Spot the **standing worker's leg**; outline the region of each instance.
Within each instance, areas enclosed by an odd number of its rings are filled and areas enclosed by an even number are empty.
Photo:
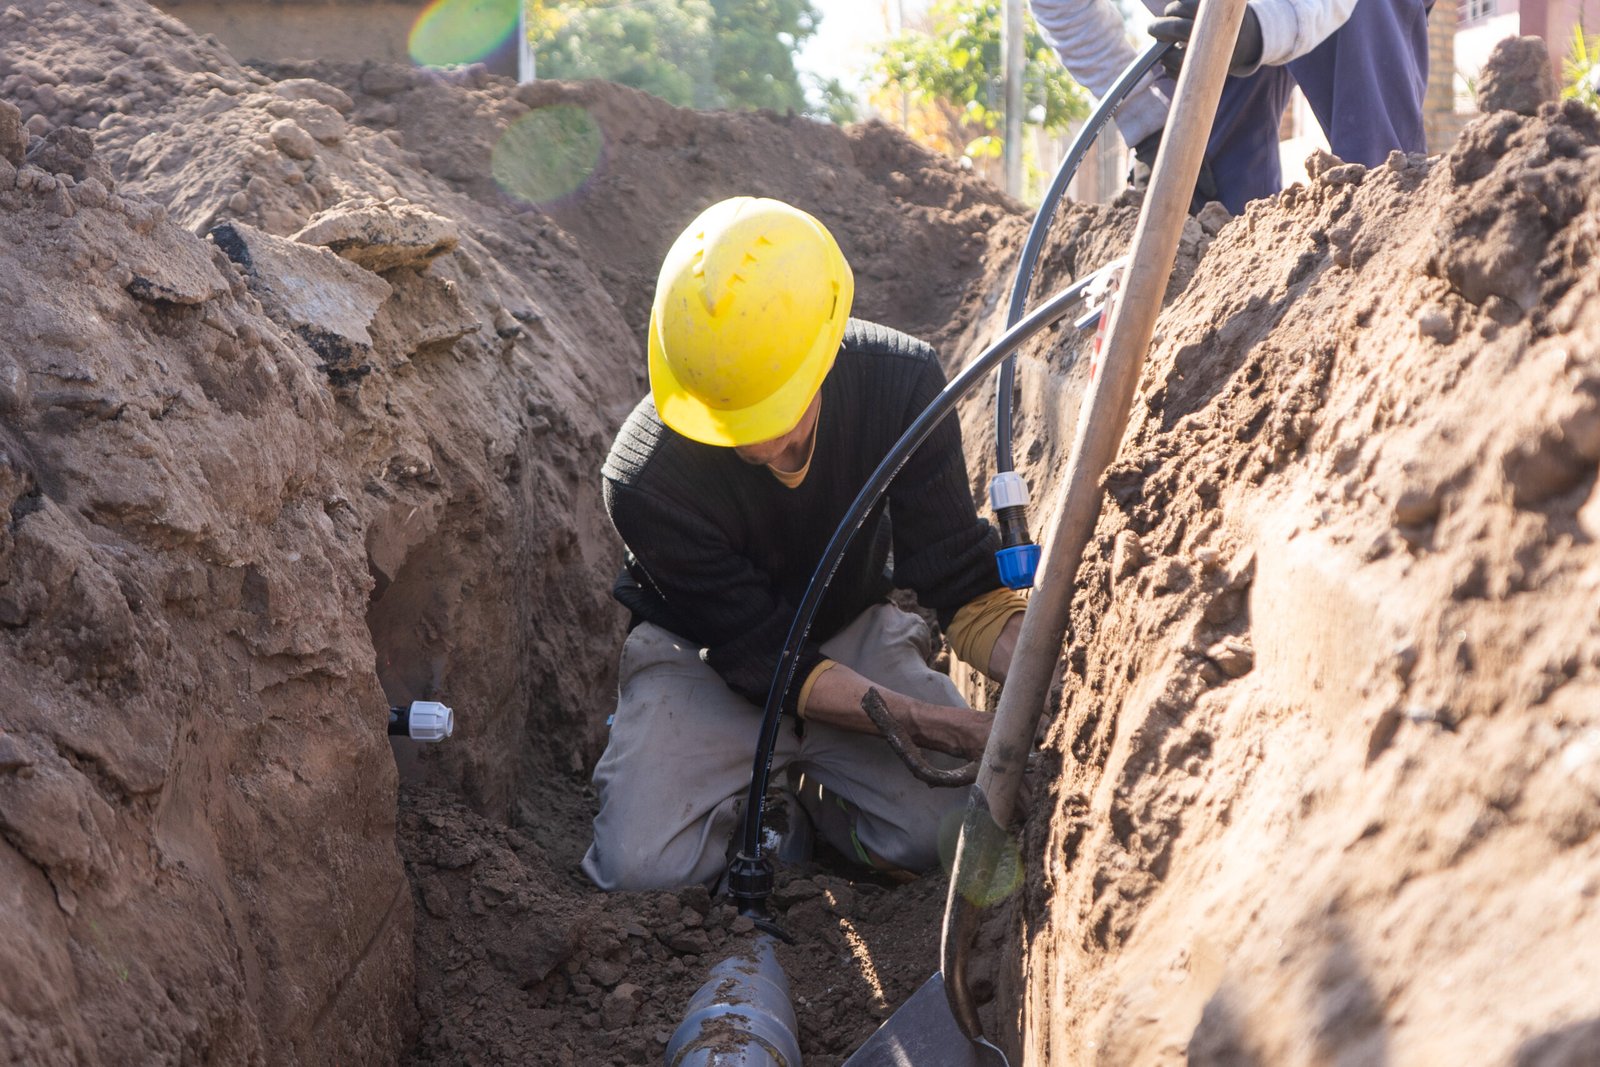
[[[1217,197],[1232,214],[1240,214],[1247,202],[1272,195],[1282,188],[1282,174],[1278,149],[1280,122],[1293,86],[1286,70],[1280,67],[1263,67],[1245,78],[1229,77],[1225,81],[1204,159],[1216,187]]]
[[[1383,162],[1391,151],[1422,152],[1427,150],[1422,108],[1428,79],[1427,9],[1424,0],[1359,0],[1347,22],[1313,51],[1287,65],[1324,130],[1333,153],[1345,161],[1374,166]]]
[[[916,779],[881,738],[808,722],[795,759],[795,767],[852,808],[857,842],[875,859],[894,867],[921,872],[938,862],[938,835],[942,821],[965,806],[967,789],[931,787]],[[889,689],[929,702],[951,706],[966,706],[950,677],[928,667],[929,633],[923,620],[890,605],[878,605],[869,609],[821,647],[824,654]]]
[[[603,890],[672,888],[716,878],[726,866],[726,849],[737,826],[739,803],[747,790],[762,712],[735,694],[699,656],[699,648],[648,622],[635,628],[624,645],[619,676],[619,698],[607,747],[594,773],[602,807],[594,821],[594,841],[581,864],[586,874]],[[773,766],[780,771],[795,748],[793,730],[781,731]]]

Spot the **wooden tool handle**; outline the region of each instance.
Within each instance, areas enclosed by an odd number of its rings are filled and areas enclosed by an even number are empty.
[[[1186,55],[1169,118],[1135,232],[1129,262],[1112,317],[1098,375],[1091,381],[1080,417],[1056,526],[1048,539],[1038,586],[1032,594],[976,782],[987,796],[992,816],[1002,826],[1008,824],[1065,635],[1078,566],[1097,520],[1102,496],[1100,481],[1120,445],[1147,350],[1161,306],[1247,0],[1204,0]]]

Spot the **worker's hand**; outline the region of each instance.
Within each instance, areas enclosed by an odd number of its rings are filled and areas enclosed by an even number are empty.
[[[1148,187],[1153,170],[1163,131],[1158,130],[1140,141],[1131,151],[1132,159],[1127,179],[1130,188],[1142,194]]]
[[[873,683],[844,665],[836,665],[816,677],[803,712],[806,721],[823,723],[854,732],[877,735],[880,731],[860,705],[868,688],[876,688],[888,711],[918,747],[967,758],[979,757],[987,741],[992,715],[962,706],[954,707],[926,702]]]
[[[1158,130],[1134,146],[1127,180],[1130,188],[1142,194],[1148,189],[1163,132]],[[1207,203],[1222,199],[1209,160],[1202,160],[1189,210],[1190,215],[1198,215]]]
[[[993,722],[993,714],[966,708],[931,704],[907,699],[912,706],[909,716],[901,717],[901,721],[908,724],[911,736],[918,746],[966,759],[979,759],[983,754]]]
[[[1155,40],[1170,42],[1176,45],[1163,56],[1162,63],[1173,77],[1177,77],[1192,33],[1199,8],[1199,0],[1174,0],[1163,10],[1163,15],[1152,22],[1148,31]],[[1253,9],[1247,4],[1230,63],[1229,74],[1238,75],[1253,71],[1260,61],[1263,46],[1259,20]]]

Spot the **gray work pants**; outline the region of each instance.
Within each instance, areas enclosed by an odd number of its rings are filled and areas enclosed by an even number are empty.
[[[731,691],[701,658],[699,648],[647,622],[636,627],[625,642],[621,659],[618,703],[608,745],[593,774],[602,806],[594,821],[594,840],[581,866],[596,885],[607,890],[670,888],[713,880],[722,872],[749,783],[762,710]],[[793,769],[857,809],[855,831],[860,843],[875,856],[901,869],[923,872],[937,864],[939,825],[964,807],[967,789],[934,789],[915,779],[881,738],[808,721],[801,738],[787,721],[780,727],[772,767],[774,782]],[[950,678],[926,666],[931,636],[923,619],[883,603],[870,608],[822,646],[823,654],[890,689],[934,704],[966,706]]]

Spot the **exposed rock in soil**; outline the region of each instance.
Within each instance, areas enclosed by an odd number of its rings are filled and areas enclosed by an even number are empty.
[[[21,111],[8,101],[0,100],[0,159],[8,163],[14,168],[22,164],[28,145],[28,135],[22,126]]]
[[[451,221],[417,205],[407,203],[397,198],[387,202],[364,198],[337,204],[313,217],[292,239],[303,243],[322,246],[371,271],[381,272],[400,267],[424,268],[436,258],[453,250],[459,243],[459,232]]]
[[[213,229],[208,237],[243,271],[251,291],[276,323],[298,334],[320,358],[320,368],[335,385],[348,386],[372,372],[372,327],[377,314],[394,291],[382,278],[321,248],[277,238],[242,223],[225,223]]]

